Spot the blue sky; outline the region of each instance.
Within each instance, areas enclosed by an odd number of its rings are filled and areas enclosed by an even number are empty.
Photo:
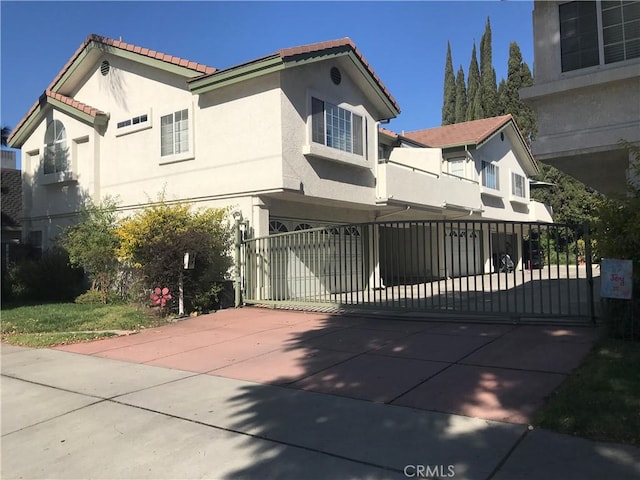
[[[505,1],[321,2],[13,2],[4,0],[0,2],[1,26],[1,124],[14,127],[90,32],[95,33],[209,65],[224,68],[288,47],[348,36],[354,41],[400,105],[402,112],[388,127],[396,131],[421,129],[440,125],[443,90],[443,77],[447,40],[451,43],[455,71],[461,64],[467,74],[473,41],[479,44],[487,17],[491,19],[493,39],[493,59],[498,81],[506,75],[509,42],[516,41],[521,46],[524,60],[533,68],[532,1]]]

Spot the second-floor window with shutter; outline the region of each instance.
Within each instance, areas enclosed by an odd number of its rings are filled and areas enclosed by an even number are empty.
[[[312,140],[323,145],[359,155],[363,155],[363,117],[345,109],[316,98],[312,98]]]

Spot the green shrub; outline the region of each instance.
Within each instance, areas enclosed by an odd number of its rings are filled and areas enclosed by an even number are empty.
[[[29,259],[21,261],[8,270],[8,275],[11,286],[11,298],[20,301],[43,301],[48,302],[71,301],[82,291],[84,273],[82,269],[72,267],[69,263],[69,258],[65,251],[59,248],[54,248],[43,252],[41,258],[34,260]]]
[[[597,242],[598,254],[603,258],[631,259],[633,264],[633,286],[634,298],[630,300],[623,300],[603,299],[603,316],[609,328],[610,335],[619,338],[628,338],[640,340],[640,187],[629,182],[629,191],[626,196],[608,199],[599,209],[599,220],[595,226],[593,236]],[[622,142],[623,146],[629,151],[635,162],[632,166],[636,169],[636,178],[640,178],[640,147],[632,145],[626,142]]]
[[[78,296],[74,301],[75,303],[80,304],[100,304],[104,303],[104,295],[99,290],[95,289],[91,289],[86,292]]]
[[[172,295],[171,308],[176,308],[179,286],[181,282],[183,286],[185,311],[208,311],[217,300],[216,283],[225,279],[232,264],[231,251],[231,231],[225,209],[205,209],[193,212],[190,205],[184,203],[168,204],[161,193],[158,203],[144,209],[132,217],[121,222],[117,232],[120,239],[119,256],[124,263],[139,272],[133,277],[142,278],[147,302],[149,290],[157,287],[169,289]],[[193,253],[196,258],[194,269],[184,270],[183,265],[185,252]]]

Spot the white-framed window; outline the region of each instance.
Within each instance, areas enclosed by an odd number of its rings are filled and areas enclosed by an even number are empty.
[[[561,72],[566,72],[603,64],[607,64],[636,58],[640,58],[640,2],[636,1],[574,1],[559,5],[560,36],[561,54]]]
[[[147,114],[143,114],[132,118],[121,121],[117,123],[117,128],[120,129],[131,126],[133,126],[141,124],[148,122],[148,116]]]
[[[312,97],[312,141],[332,148],[359,155],[363,155],[363,117],[343,108],[325,101]]]
[[[66,132],[65,128],[61,121],[57,120],[53,120],[48,123],[45,134],[44,147],[43,174],[51,174],[68,171],[70,163]]]
[[[456,157],[447,159],[447,173],[460,177],[466,178],[466,157]]]
[[[167,115],[161,116],[160,122],[161,130],[161,156],[164,157],[184,153],[189,151],[189,112],[187,108]]]
[[[516,173],[512,172],[511,178],[512,180],[512,195],[523,198],[525,198],[526,194],[525,185],[525,177]]]
[[[499,167],[496,165],[489,162],[483,161],[482,164],[482,185],[485,187],[496,190],[499,190]]]

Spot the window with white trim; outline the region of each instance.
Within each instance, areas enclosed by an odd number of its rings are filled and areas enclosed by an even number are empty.
[[[318,143],[347,152],[359,155],[363,155],[363,117],[352,112],[327,102],[312,97],[312,141]]]
[[[147,114],[143,114],[129,119],[127,119],[117,123],[117,127],[118,129],[123,128],[134,125],[145,123],[148,121],[148,116]]]
[[[458,157],[456,158],[451,158],[447,159],[448,173],[456,176],[466,178],[466,159],[463,157]]]
[[[482,163],[482,185],[485,187],[496,190],[499,190],[499,168],[497,165],[484,161]]]
[[[525,185],[525,180],[524,176],[512,172],[512,195],[523,198],[526,196]]]
[[[608,64],[640,57],[640,1],[575,1],[559,5],[561,60],[561,66],[562,72],[566,72],[603,64]]]
[[[44,174],[50,174],[67,171],[69,166],[69,149],[67,145],[66,131],[64,125],[58,120],[52,120],[47,126],[45,134],[44,156],[43,169]]]
[[[161,117],[161,156],[166,156],[173,155],[189,151],[189,118],[188,109],[184,109]]]

